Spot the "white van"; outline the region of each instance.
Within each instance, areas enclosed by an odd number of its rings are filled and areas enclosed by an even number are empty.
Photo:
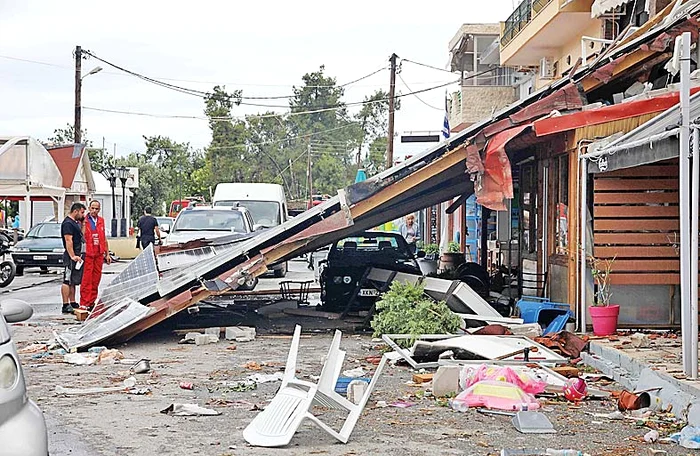
[[[287,221],[287,203],[283,187],[279,184],[261,183],[219,183],[216,187],[212,202],[213,206],[233,206],[238,205],[246,207],[251,215],[255,225],[270,228],[281,224]],[[273,265],[272,269],[276,277],[285,277],[287,270],[287,262]]]

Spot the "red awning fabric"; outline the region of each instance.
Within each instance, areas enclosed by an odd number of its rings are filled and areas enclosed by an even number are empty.
[[[484,152],[484,173],[478,176],[475,192],[478,203],[490,209],[498,211],[506,210],[505,199],[513,199],[513,188],[511,166],[505,148],[507,143],[532,125],[527,123],[495,134],[489,141]]]
[[[675,92],[658,96],[653,98],[623,103],[580,112],[542,119],[533,122],[533,126],[537,136],[544,136],[593,125],[664,111],[679,103],[679,92]],[[700,88],[691,88],[691,94],[697,92]]]

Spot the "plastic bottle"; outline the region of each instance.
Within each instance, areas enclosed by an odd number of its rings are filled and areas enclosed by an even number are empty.
[[[449,402],[450,407],[454,410],[460,412],[465,412],[469,410],[469,405],[465,402],[452,399]]]
[[[690,449],[700,449],[700,428],[692,426],[686,426],[681,430],[680,435],[679,443],[682,447]]]
[[[546,455],[551,456],[583,456],[583,453],[581,451],[570,449],[551,449],[549,447],[546,451]]]

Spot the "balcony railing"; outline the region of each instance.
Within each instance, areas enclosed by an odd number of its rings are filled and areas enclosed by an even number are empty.
[[[500,42],[502,46],[507,45],[544,7],[553,0],[523,0],[509,17],[504,24],[503,30],[501,34]]]

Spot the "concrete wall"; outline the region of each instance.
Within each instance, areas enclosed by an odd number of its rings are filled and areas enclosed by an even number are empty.
[[[492,113],[505,107],[517,100],[517,96],[516,89],[510,86],[466,86],[461,88],[462,97],[461,112],[457,112],[454,105],[450,113],[450,126],[457,126],[463,123],[471,124],[485,119],[490,117]]]

